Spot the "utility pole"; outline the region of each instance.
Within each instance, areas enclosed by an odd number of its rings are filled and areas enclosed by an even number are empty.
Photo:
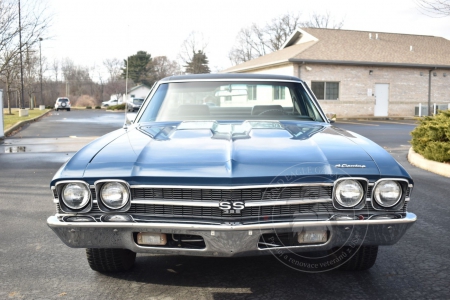
[[[19,10],[18,8],[19,16],[19,50],[20,62],[20,66],[21,86],[21,94],[20,105],[20,109],[24,109],[24,90],[23,71],[22,51],[22,43],[21,36],[22,38],[21,31],[22,31],[21,24],[21,9],[20,0],[18,0]]]
[[[41,41],[44,39],[40,37],[39,38],[39,50],[40,56],[39,60],[40,64],[40,104],[43,105],[44,105],[43,98],[42,78],[42,64],[41,47]]]

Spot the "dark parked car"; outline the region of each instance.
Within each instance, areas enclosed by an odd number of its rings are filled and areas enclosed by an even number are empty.
[[[131,112],[138,111],[141,106],[143,103],[144,99],[142,98],[132,98],[127,101],[127,111]]]
[[[272,254],[294,267],[322,270],[338,267],[349,270],[369,269],[375,263],[379,245],[394,245],[416,220],[416,216],[406,210],[413,186],[413,180],[399,163],[380,146],[357,134],[334,127],[326,117],[308,86],[296,77],[268,75],[225,74],[221,75],[190,75],[165,78],[155,85],[133,122],[92,142],[77,153],[57,172],[50,184],[57,213],[46,222],[68,247],[86,248],[87,259],[92,269],[102,272],[128,270],[134,265],[136,253],[144,253],[224,257]]]

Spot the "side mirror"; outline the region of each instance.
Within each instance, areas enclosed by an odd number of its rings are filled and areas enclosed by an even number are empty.
[[[137,113],[126,113],[125,123],[124,124],[123,128],[127,128],[128,126],[133,124],[137,115]]]

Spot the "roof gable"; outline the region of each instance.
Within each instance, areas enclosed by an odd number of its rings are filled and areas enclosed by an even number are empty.
[[[273,65],[292,62],[311,61],[334,64],[396,65],[403,65],[423,67],[441,67],[450,68],[450,41],[440,37],[417,35],[346,30],[315,28],[302,28],[296,30],[283,45],[282,49],[230,68],[222,72],[239,72],[263,68]]]
[[[450,67],[450,41],[440,37],[417,35],[389,33],[374,33],[362,31],[341,30],[310,28],[305,31],[318,38],[318,42],[312,47],[292,57],[294,59],[353,62],[360,62],[394,64],[427,65],[446,65]]]
[[[314,42],[318,41],[318,39],[312,35],[301,29],[296,29],[290,36],[282,46],[281,49],[287,48],[288,47],[294,45],[305,43],[313,41]]]

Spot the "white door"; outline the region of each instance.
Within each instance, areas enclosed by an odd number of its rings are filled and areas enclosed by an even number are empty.
[[[388,116],[388,112],[389,92],[389,84],[375,84],[375,99],[376,99],[374,111],[374,116]]]

